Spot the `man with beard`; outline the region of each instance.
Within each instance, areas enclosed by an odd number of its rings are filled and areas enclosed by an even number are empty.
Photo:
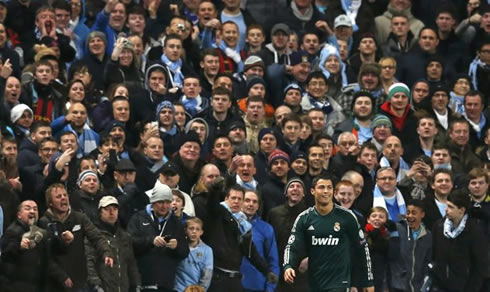
[[[240,120],[234,120],[228,127],[227,132],[227,136],[229,137],[233,147],[235,153],[240,154],[244,154],[249,153],[248,148],[248,146],[246,138],[246,128],[244,122]]]
[[[275,236],[277,240],[277,244],[279,253],[280,266],[281,268],[284,260],[284,250],[287,244],[291,229],[298,215],[307,208],[304,198],[305,196],[305,187],[303,181],[298,178],[291,178],[288,181],[284,189],[287,201],[282,205],[276,207],[270,210],[267,219],[274,229]],[[307,281],[305,273],[298,274],[294,284],[288,284],[281,278],[278,285],[280,291],[288,292],[297,291],[307,291]],[[300,271],[306,271],[307,259],[304,259],[300,265]]]
[[[262,186],[263,199],[264,202],[263,215],[265,219],[269,210],[284,203],[285,199],[284,194],[284,187],[287,181],[289,168],[289,155],[282,151],[278,149],[276,149],[269,154],[268,161],[270,172],[270,179]]]
[[[360,91],[354,94],[352,103],[351,107],[352,107],[353,116],[345,120],[337,126],[335,130],[334,139],[341,133],[346,132],[351,132],[357,137],[359,145],[361,145],[365,142],[369,140],[373,137],[373,129],[371,128],[373,120],[374,104],[374,99],[371,93],[364,91]]]
[[[258,54],[264,62],[266,68],[267,67],[272,64],[279,64],[290,65],[291,60],[290,59],[291,52],[287,45],[288,44],[290,31],[289,26],[285,23],[277,23],[272,27],[271,34],[271,43],[267,44]]]

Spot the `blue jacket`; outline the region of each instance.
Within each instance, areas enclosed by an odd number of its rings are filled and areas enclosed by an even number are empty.
[[[279,276],[279,265],[277,245],[273,227],[268,223],[255,216],[252,220],[252,240],[258,252],[265,260],[268,264],[269,269],[277,276]],[[268,283],[264,275],[255,268],[246,257],[244,257],[241,266],[240,270],[243,275],[242,280],[242,285],[244,289],[266,291],[274,291],[277,285],[275,284]]]
[[[84,52],[86,44],[86,40],[88,35],[91,31],[89,27],[85,24],[86,20],[85,12],[86,8],[86,2],[87,1],[83,0],[81,2],[81,11],[79,17],[78,24],[74,27],[73,31],[76,36],[75,42],[76,46],[77,54],[76,59],[80,59],[84,56]]]
[[[110,28],[109,22],[110,14],[107,14],[104,9],[102,11],[97,14],[95,23],[92,27],[92,31],[99,31],[105,33],[107,40],[106,54],[110,56],[112,53],[114,45],[118,35],[118,32],[116,31],[111,27]]]
[[[213,271],[213,252],[211,248],[203,242],[201,241],[195,248],[189,247],[190,251],[187,257],[179,263],[176,270],[174,290],[178,292],[182,292],[185,291],[186,287],[190,285],[198,285],[202,286],[207,290],[209,287],[211,282]]]

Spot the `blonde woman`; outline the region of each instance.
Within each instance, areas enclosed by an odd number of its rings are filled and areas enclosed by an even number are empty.
[[[393,84],[397,82],[395,76],[397,65],[396,60],[392,57],[384,57],[379,60],[378,64],[380,65],[381,69],[381,80],[384,90],[384,91],[387,95],[389,91],[389,87]]]

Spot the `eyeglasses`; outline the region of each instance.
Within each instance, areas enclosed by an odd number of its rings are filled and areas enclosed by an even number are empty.
[[[80,7],[81,7],[81,3],[73,3],[72,1],[71,6]]]

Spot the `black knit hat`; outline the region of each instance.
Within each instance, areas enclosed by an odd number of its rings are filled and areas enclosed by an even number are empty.
[[[192,130],[187,133],[179,137],[179,148],[187,142],[195,142],[199,144],[201,147],[201,142],[199,138],[199,135],[194,131]]]

